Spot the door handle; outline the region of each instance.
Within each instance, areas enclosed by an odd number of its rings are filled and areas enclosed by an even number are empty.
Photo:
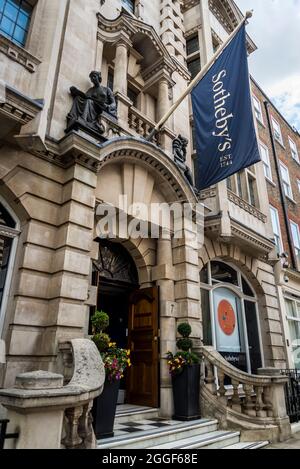
[[[158,340],[158,336],[155,336],[153,340],[155,342],[159,341]]]

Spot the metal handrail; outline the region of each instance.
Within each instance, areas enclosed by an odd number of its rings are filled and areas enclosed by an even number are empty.
[[[0,420],[0,450],[3,450],[4,448],[5,440],[8,439],[16,439],[19,437],[19,433],[6,433],[7,429],[7,426],[9,422],[9,420],[5,419],[4,420]]]

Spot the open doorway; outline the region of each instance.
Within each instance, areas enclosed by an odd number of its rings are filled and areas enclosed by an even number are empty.
[[[121,381],[118,404],[124,403],[154,407],[158,407],[159,381],[158,383],[159,370],[158,307],[158,292],[157,288],[140,289],[137,270],[133,259],[124,247],[120,244],[101,240],[99,244],[99,256],[93,267],[94,284],[98,286],[97,303],[97,310],[102,310],[110,316],[110,324],[107,332],[118,347],[130,349],[132,366],[126,373],[125,378]]]

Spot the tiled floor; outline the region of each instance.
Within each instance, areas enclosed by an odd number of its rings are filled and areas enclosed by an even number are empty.
[[[182,422],[171,420],[167,420],[156,418],[150,419],[126,422],[115,425],[114,430],[114,435],[115,437],[123,435],[129,435],[133,433],[150,430],[155,430],[170,427],[177,424]]]

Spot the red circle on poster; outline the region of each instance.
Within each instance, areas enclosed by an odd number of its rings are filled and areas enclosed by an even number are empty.
[[[226,300],[222,300],[219,304],[218,309],[218,319],[221,330],[227,335],[230,336],[234,333],[236,325],[236,316],[233,308],[231,304]]]

